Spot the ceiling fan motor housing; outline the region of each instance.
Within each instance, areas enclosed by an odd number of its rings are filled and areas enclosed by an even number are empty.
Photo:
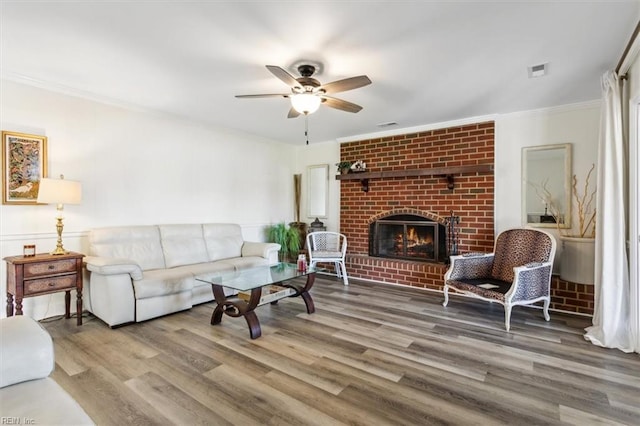
[[[297,67],[298,71],[302,77],[310,77],[314,74],[316,70],[315,66],[306,64],[304,64]]]

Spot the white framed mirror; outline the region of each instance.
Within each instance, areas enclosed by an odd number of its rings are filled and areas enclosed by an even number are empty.
[[[328,164],[323,164],[321,165],[313,165],[307,167],[307,216],[310,218],[327,218],[328,202],[329,166]]]
[[[525,225],[536,227],[571,228],[571,191],[572,155],[571,144],[556,144],[522,148],[522,220]]]

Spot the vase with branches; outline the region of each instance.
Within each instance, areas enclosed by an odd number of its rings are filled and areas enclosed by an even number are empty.
[[[593,173],[595,169],[595,164],[592,164],[582,187],[582,192],[579,188],[577,176],[574,173],[571,186],[572,196],[575,201],[578,219],[578,226],[577,233],[572,233],[561,228],[562,218],[562,213],[553,200],[554,199],[545,182],[535,188],[539,196],[543,201],[551,214],[554,218],[559,232],[561,236],[577,238],[595,238],[596,211],[594,204],[597,188],[590,189],[590,185]]]

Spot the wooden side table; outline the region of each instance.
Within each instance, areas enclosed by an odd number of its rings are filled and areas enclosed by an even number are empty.
[[[70,318],[70,290],[77,289],[77,325],[82,325],[82,294],[83,282],[82,278],[83,254],[72,252],[62,255],[38,254],[29,257],[21,256],[14,256],[3,258],[7,263],[7,304],[6,309],[7,317],[14,316],[14,298],[15,300],[15,315],[23,315],[22,302],[23,298],[65,291],[65,318]]]

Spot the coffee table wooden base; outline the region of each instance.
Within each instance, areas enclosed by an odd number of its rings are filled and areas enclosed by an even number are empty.
[[[249,301],[247,302],[235,296],[225,296],[223,285],[212,284],[215,300],[217,304],[212,314],[211,321],[211,325],[216,325],[221,323],[223,314],[233,317],[244,317],[248,325],[251,339],[255,339],[261,336],[261,327],[257,316],[254,310],[259,306],[259,302],[262,295],[262,287],[252,289]],[[296,292],[288,297],[301,297],[305,303],[306,307],[307,313],[311,314],[315,312],[315,308],[313,300],[309,292],[313,285],[315,280],[315,273],[311,273],[307,275],[306,284],[301,286],[288,282],[277,283],[283,287],[292,288]],[[277,304],[276,300],[270,304]]]

